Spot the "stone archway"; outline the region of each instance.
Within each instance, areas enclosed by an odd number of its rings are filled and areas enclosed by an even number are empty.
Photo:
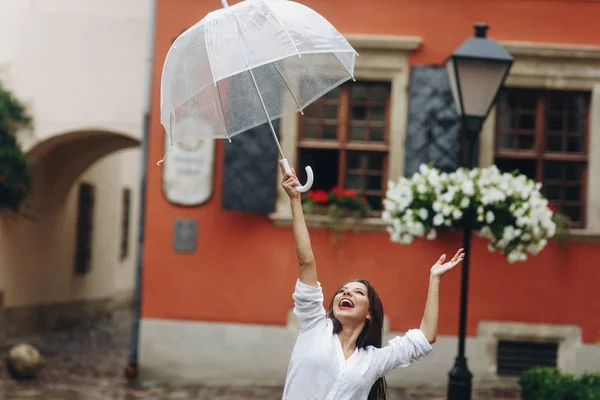
[[[4,325],[8,337],[53,329],[92,315],[106,312],[111,302],[116,278],[113,270],[120,261],[116,253],[120,219],[121,182],[126,182],[133,191],[137,191],[139,160],[139,151],[123,151],[139,147],[140,141],[127,134],[98,130],[68,132],[56,135],[25,149],[33,161],[32,170],[33,188],[32,192],[33,220],[22,219],[5,213],[0,215],[0,291],[4,291]],[[101,197],[94,202],[100,204],[103,215],[94,216],[94,243],[98,243],[89,274],[79,275],[73,272],[76,235],[79,181],[83,178],[93,182]],[[135,206],[131,221],[135,220]]]

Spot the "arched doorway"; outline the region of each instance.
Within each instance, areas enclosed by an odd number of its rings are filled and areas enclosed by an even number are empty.
[[[132,247],[136,220],[140,159],[139,140],[130,135],[102,130],[82,130],[55,135],[25,149],[34,162],[31,167],[33,186],[31,200],[31,220],[0,213],[0,289],[3,293],[5,333],[9,338],[57,328],[78,320],[110,311],[117,297],[132,293],[135,249],[122,247],[124,243]]]

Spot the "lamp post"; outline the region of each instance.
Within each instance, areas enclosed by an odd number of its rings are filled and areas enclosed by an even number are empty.
[[[513,62],[512,56],[494,40],[486,38],[488,25],[481,23],[474,24],[475,36],[468,39],[456,49],[446,62],[446,69],[458,115],[460,119],[466,138],[466,147],[465,162],[467,169],[477,166],[476,157],[479,135],[484,122],[496,100],[499,91],[505,81]],[[463,219],[463,247],[466,255],[462,263],[458,354],[453,367],[449,373],[448,400],[471,400],[472,375],[468,368],[465,352],[470,247],[473,217],[472,212],[465,212]]]

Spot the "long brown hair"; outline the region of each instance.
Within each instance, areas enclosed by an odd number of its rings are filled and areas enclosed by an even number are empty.
[[[367,295],[369,302],[369,310],[371,318],[366,320],[364,327],[357,339],[355,347],[364,349],[368,346],[372,346],[378,348],[382,348],[383,326],[383,322],[384,316],[383,305],[379,296],[373,286],[367,280],[361,279],[354,279],[346,283],[338,288],[332,297],[327,311],[327,315],[333,322],[333,333],[336,334],[340,332],[342,328],[342,324],[335,318],[333,311],[335,297],[342,287],[351,282],[358,282],[363,284],[367,289]],[[385,377],[380,377],[372,387],[367,400],[388,400],[387,387]]]

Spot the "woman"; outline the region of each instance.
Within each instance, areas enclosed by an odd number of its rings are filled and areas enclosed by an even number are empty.
[[[282,167],[283,178],[282,185],[290,199],[293,219],[293,227],[299,266],[299,276],[293,296],[295,303],[294,312],[298,319],[300,332],[289,363],[283,396],[283,400],[384,400],[388,399],[385,376],[395,368],[406,367],[432,351],[431,344],[436,341],[438,320],[438,290],[440,279],[445,273],[461,262],[464,256],[462,249],[447,263],[443,254],[430,271],[430,283],[424,315],[419,329],[411,329],[403,337],[396,337],[389,341],[388,345],[382,348],[383,305],[374,288],[365,280],[354,280],[347,282],[337,290],[326,311],[323,306],[323,293],[317,277],[317,270],[302,209],[300,195],[294,188],[300,186],[294,171],[287,175]]]

